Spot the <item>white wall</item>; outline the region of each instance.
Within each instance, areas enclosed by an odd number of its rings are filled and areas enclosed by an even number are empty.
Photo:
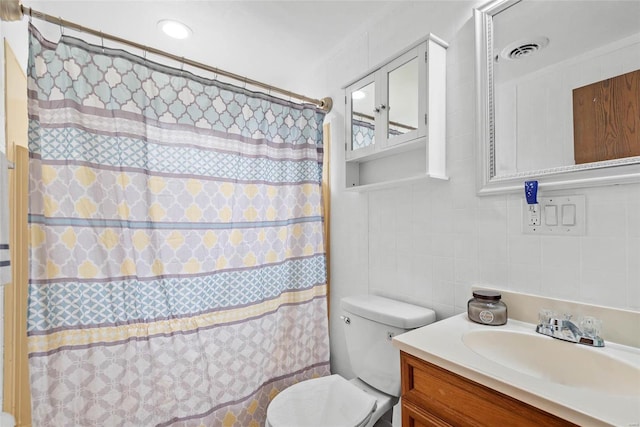
[[[476,197],[474,45],[472,8],[480,2],[430,2],[399,4],[391,16],[372,25],[339,47],[319,73],[327,89],[336,102],[330,118],[332,125],[332,157],[331,338],[333,371],[352,376],[339,317],[339,299],[346,295],[365,293],[384,294],[434,308],[440,319],[465,311],[471,285],[482,284],[542,295],[636,310],[640,310],[640,184],[565,191],[560,194],[585,194],[587,202],[587,235],[583,237],[531,236],[521,233],[521,195]],[[344,193],[344,125],[343,84],[431,31],[449,42],[447,61],[447,163],[450,181],[421,183],[367,193]]]

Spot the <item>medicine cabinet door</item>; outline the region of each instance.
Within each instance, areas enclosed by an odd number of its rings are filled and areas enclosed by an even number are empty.
[[[347,88],[346,93],[346,101],[347,123],[352,124],[346,127],[346,156],[347,160],[363,157],[373,153],[375,151],[378,140],[382,139],[379,130],[383,124],[379,113],[381,104],[378,100],[379,96],[376,77],[379,73],[374,73],[365,77]]]
[[[425,107],[420,104],[426,101],[426,91],[420,89],[426,87],[425,45],[424,43],[398,57],[383,68],[384,85],[386,89],[385,104],[385,135],[384,146],[389,147],[419,138],[425,135]]]

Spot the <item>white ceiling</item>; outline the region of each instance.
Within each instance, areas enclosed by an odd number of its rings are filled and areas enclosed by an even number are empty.
[[[142,0],[23,0],[24,6],[98,30],[154,47],[260,81],[318,98],[327,95],[322,93],[306,93],[311,73],[327,62],[350,39],[362,36],[375,25],[384,25],[385,21],[401,15],[400,11],[420,3],[419,14],[425,18],[425,28],[439,27],[448,15],[457,16],[470,8],[469,2],[452,0],[444,1],[425,0],[413,1],[398,0],[380,1],[351,0],[347,1],[316,0],[312,1],[235,0],[231,1],[197,0],[152,1]],[[601,43],[611,37],[617,38],[629,32],[637,32],[640,27],[640,0],[606,1],[529,1],[509,9],[498,16],[500,31],[496,31],[497,47],[514,40],[510,29],[515,28],[519,36],[546,34],[552,39],[550,45],[537,60],[556,60],[567,55],[554,31],[569,36],[566,43],[574,55],[580,46],[594,40]],[[192,37],[184,42],[170,39],[157,29],[157,21],[170,18],[186,23],[193,31]],[[61,33],[59,27],[33,20],[47,38],[57,39]],[[528,19],[535,16],[529,8],[543,9],[543,18]],[[509,67],[530,67],[530,61],[526,60],[520,63],[512,62]],[[100,41],[83,34],[82,38],[96,43]],[[547,25],[560,22],[557,31]],[[524,19],[514,16],[516,12]],[[581,27],[578,22],[588,24]],[[503,69],[500,73],[511,72]]]
[[[299,81],[292,81],[327,60],[342,42],[369,24],[392,12],[393,8],[400,5],[402,1],[208,1],[202,0],[148,1],[98,0],[72,1],[40,0],[36,1],[24,0],[23,4],[27,7],[98,30],[154,47],[241,75],[290,90],[299,90]],[[157,22],[163,19],[177,19],[193,29],[193,35],[184,42],[168,38],[157,27]],[[60,28],[33,20],[47,38],[58,39]],[[99,42],[89,36],[82,36],[90,41]],[[324,95],[304,93],[306,95],[320,97]],[[67,30],[66,34],[74,34]]]

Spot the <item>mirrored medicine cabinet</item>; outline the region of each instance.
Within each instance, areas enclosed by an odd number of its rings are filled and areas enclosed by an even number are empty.
[[[446,179],[445,162],[446,51],[448,44],[432,34],[379,65],[345,87],[346,120],[345,133],[346,188],[360,190],[373,189],[426,178]]]

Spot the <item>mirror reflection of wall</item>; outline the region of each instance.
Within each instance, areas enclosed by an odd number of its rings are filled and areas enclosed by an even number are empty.
[[[582,1],[556,2],[524,0],[494,16],[495,140],[495,175],[502,176],[523,172],[575,165],[574,149],[573,91],[581,87],[640,69],[640,1]]]
[[[372,82],[351,93],[352,101],[352,150],[356,150],[364,148],[374,144],[375,126],[374,108],[375,100],[375,83]]]

